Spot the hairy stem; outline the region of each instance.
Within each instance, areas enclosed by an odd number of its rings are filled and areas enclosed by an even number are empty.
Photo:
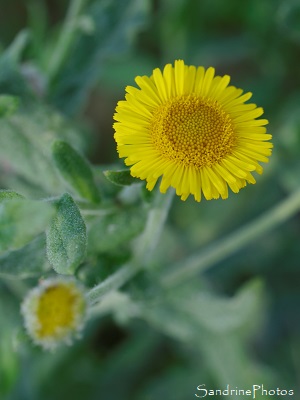
[[[266,212],[261,216],[229,235],[213,244],[206,249],[199,251],[168,269],[161,281],[164,287],[173,287],[189,279],[220,261],[249,244],[251,242],[258,239],[264,234],[271,230],[291,217],[300,210],[300,190],[296,191],[278,205]]]
[[[101,297],[110,292],[118,289],[131,279],[137,272],[147,267],[149,263],[152,254],[158,242],[166,220],[171,205],[174,192],[173,190],[169,190],[169,192],[164,196],[158,193],[153,207],[149,212],[145,229],[138,241],[135,254],[131,262],[124,265],[117,271],[102,282],[89,291],[87,295],[90,304],[95,304]]]

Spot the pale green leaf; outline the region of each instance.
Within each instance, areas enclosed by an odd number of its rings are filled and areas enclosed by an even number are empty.
[[[44,272],[50,267],[46,259],[45,239],[45,235],[43,234],[34,239],[29,243],[20,249],[8,252],[0,256],[0,276],[6,276],[6,277],[22,279],[30,277],[39,275]]]
[[[83,148],[87,135],[82,135],[77,126],[73,125],[60,114],[44,106],[38,105],[27,107],[26,112],[22,111],[1,120],[0,141],[0,159],[9,167],[6,172],[2,177],[4,185],[20,190],[18,185],[11,186],[15,183],[10,181],[16,175],[27,182],[33,187],[39,188],[40,192],[40,197],[50,195],[57,195],[63,192],[63,186],[58,176],[52,159],[51,148],[53,141],[58,139],[73,143],[76,148]],[[24,191],[24,193],[32,197],[31,193]],[[0,75],[0,90],[1,88],[1,73]]]
[[[184,312],[191,318],[201,324],[205,329],[219,333],[234,331],[247,325],[248,321],[258,316],[262,303],[262,297],[263,289],[261,281],[255,280],[242,287],[236,295],[232,297],[219,296],[207,291],[197,291],[190,285],[186,285],[178,291],[176,291],[176,295],[172,296],[172,303],[176,304],[176,307]]]
[[[54,212],[53,206],[45,202],[28,200],[16,198],[12,198],[11,200],[2,202],[0,205],[0,253],[12,249],[16,249],[21,247],[33,239],[33,238],[46,229]]]
[[[76,194],[94,203],[98,203],[100,200],[99,192],[94,181],[93,173],[87,160],[82,156],[73,148],[67,143],[63,141],[55,141],[52,146],[52,151],[53,159],[58,170],[63,178]]]
[[[46,131],[42,124],[38,124],[35,120],[35,115],[31,114],[30,118],[24,114],[17,114],[10,118],[4,118],[1,120],[0,141],[0,158],[8,164],[12,170],[23,178],[35,185],[44,188],[46,192],[53,193],[52,189],[59,188],[59,181],[50,160],[50,153],[48,156],[46,147],[49,144],[44,140],[43,147],[38,145],[40,140],[37,135],[46,136]]]
[[[56,214],[46,234],[47,250],[48,259],[55,271],[61,274],[73,274],[85,257],[87,241],[86,232],[86,227],[78,208],[71,196],[66,192],[56,203]]]
[[[154,302],[150,307],[145,304],[141,310],[140,315],[159,330],[178,340],[185,342],[193,346],[193,351],[205,360],[205,364],[221,386],[231,385],[248,386],[258,379],[262,379],[265,382],[271,382],[272,377],[264,368],[249,357],[245,344],[249,337],[241,335],[240,330],[242,326],[258,326],[265,311],[265,302],[262,298],[262,286],[260,281],[253,281],[248,284],[235,296],[231,299],[221,298],[209,296],[209,300],[201,296],[202,292],[196,290],[196,284],[192,282],[188,285],[175,291],[170,291],[168,295],[163,297],[163,301],[157,301],[157,306]]]

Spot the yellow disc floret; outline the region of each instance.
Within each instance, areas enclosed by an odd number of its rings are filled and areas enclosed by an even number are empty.
[[[53,348],[62,342],[70,344],[72,337],[82,328],[86,305],[84,294],[74,279],[56,278],[58,279],[49,279],[42,282],[39,286],[31,291],[26,298],[22,306],[22,312],[24,316],[26,329],[35,342],[46,348]]]
[[[204,166],[211,166],[223,159],[226,155],[231,153],[236,140],[236,138],[231,118],[221,107],[217,102],[209,99],[202,99],[194,95],[184,95],[175,98],[160,106],[154,113],[150,129],[152,136],[154,145],[164,157],[173,160],[177,160],[187,166],[191,165],[200,168]]]

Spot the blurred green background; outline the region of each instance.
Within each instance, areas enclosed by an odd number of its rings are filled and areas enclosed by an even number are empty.
[[[57,45],[62,35],[67,35],[63,23],[70,2],[63,0],[0,1],[0,92],[20,96],[28,114],[28,120],[18,122],[20,129],[26,128],[35,139],[37,155],[32,155],[32,166],[11,148],[9,137],[16,140],[8,126],[0,127],[5,137],[0,144],[0,187],[13,189],[34,198],[57,194],[60,189],[44,164],[42,153],[47,151],[49,131],[59,132],[62,126],[65,139],[84,151],[94,164],[123,164],[118,159],[113,138],[112,119],[116,102],[124,97],[124,86],[134,84],[135,75],[149,75],[153,69],[180,58],[188,64],[214,66],[219,75],[230,74],[232,84],[254,93],[252,101],[265,108],[265,115],[270,121],[269,132],[273,134],[274,152],[263,175],[237,195],[231,194],[228,200],[196,203],[191,199],[184,203],[176,199],[172,208],[169,222],[157,252],[161,264],[175,262],[244,225],[281,201],[300,186],[300,0],[105,0],[73,1],[83,7],[64,55],[55,65]],[[218,335],[210,340],[203,333],[199,334],[199,348],[187,340],[180,341],[167,329],[161,329],[161,324],[138,319],[130,321],[109,317],[95,319],[88,325],[83,338],[72,347],[50,354],[31,346],[20,333],[19,300],[14,295],[19,289],[4,278],[0,286],[0,400],[82,399],[127,400],[186,400],[194,398],[197,385],[204,383],[211,388],[224,388],[227,382],[237,386],[246,382],[241,377],[241,371],[248,375],[247,385],[262,384],[269,387],[293,389],[297,400],[300,392],[300,213],[285,223],[209,269],[199,279],[198,285],[225,298],[221,303],[213,303],[214,310],[204,305],[198,309],[209,320],[211,312],[215,313]],[[242,320],[245,307],[246,318],[236,331],[222,331],[223,306],[234,298],[239,306],[223,310]],[[244,303],[238,300],[238,294],[254,282],[255,286],[249,312],[246,293]],[[182,322],[170,312],[168,316],[175,329]],[[148,277],[139,276],[132,284],[140,288]],[[46,133],[39,136],[41,125]],[[10,58],[6,57],[8,50],[14,55]],[[189,291],[188,283],[183,289]]]

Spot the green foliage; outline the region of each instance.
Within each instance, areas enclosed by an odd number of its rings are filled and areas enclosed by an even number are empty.
[[[0,118],[4,116],[7,116],[13,114],[17,109],[19,105],[19,101],[17,97],[12,96],[8,95],[0,95]]]
[[[49,265],[46,259],[46,246],[45,235],[43,234],[38,236],[26,245],[18,250],[10,251],[5,253],[0,256],[0,276],[12,278],[22,279],[30,277],[38,276],[49,269]]]
[[[22,198],[24,197],[20,194],[14,191],[10,190],[0,190],[0,203],[6,200],[17,198]]]
[[[19,355],[15,350],[14,345],[11,334],[12,330],[16,325],[16,306],[9,304],[9,299],[7,295],[2,295],[2,300],[5,300],[0,303],[0,316],[1,320],[5,322],[2,327],[0,338],[0,351],[1,355],[0,360],[0,374],[1,378],[0,389],[0,396],[4,399],[11,391],[16,381],[17,375],[20,369],[20,359]]]
[[[32,101],[32,94],[30,90],[29,86],[24,79],[22,75],[20,67],[18,63],[25,46],[26,46],[28,39],[28,32],[22,30],[17,36],[13,42],[0,57],[0,93],[2,94],[15,96],[24,99],[27,101]],[[15,107],[16,103],[12,106]]]
[[[145,226],[146,218],[145,210],[133,208],[126,210],[126,212],[110,214],[104,216],[96,219],[93,222],[90,226],[89,233],[89,243],[90,251],[104,252],[113,251],[123,244],[140,234]]]
[[[183,311],[187,318],[202,326],[212,333],[214,332],[221,335],[239,330],[245,326],[249,329],[251,326],[251,322],[255,317],[258,324],[259,322],[259,317],[263,312],[262,308],[263,300],[263,289],[261,281],[253,281],[241,288],[239,292],[233,297],[229,298],[219,297],[212,293],[204,291],[198,292],[191,290],[191,285],[180,290],[180,292],[177,291],[176,296],[170,292],[171,303],[175,305],[177,309]]]
[[[126,186],[130,185],[134,183],[140,183],[140,180],[139,180],[131,175],[129,170],[121,170],[117,171],[109,170],[108,171],[104,171],[104,174],[109,181],[117,185],[122,186]]]
[[[86,11],[85,16],[89,20],[92,27],[92,31],[78,36],[78,40],[73,44],[72,51],[65,64],[59,72],[58,76],[53,85],[51,92],[54,102],[58,108],[69,114],[74,114],[86,101],[89,88],[95,83],[101,74],[103,61],[109,59],[117,57],[129,51],[136,35],[144,26],[146,22],[150,6],[149,0],[124,0],[120,2],[112,1],[94,1]],[[80,28],[79,24],[76,28]]]
[[[55,201],[56,213],[46,234],[47,252],[47,256],[50,263],[56,272],[60,274],[73,274],[85,257],[87,241],[86,234],[86,227],[79,210],[76,204],[70,195],[66,193],[57,201]]]
[[[12,250],[19,248],[26,244],[41,232],[45,230],[53,215],[54,211],[52,206],[48,203],[15,198],[5,201],[0,204],[0,253],[11,249]]]
[[[70,140],[78,147],[83,147],[82,139],[79,138],[79,131],[75,129],[69,121],[66,121],[64,117],[44,106],[36,106],[22,111],[9,118],[4,118],[1,120],[0,141],[0,157],[17,175],[21,180],[25,180],[35,188],[39,188],[38,196],[49,194],[58,194],[62,192],[63,188],[53,164],[51,152],[51,145],[52,141],[60,137],[61,139]],[[11,174],[9,173],[4,176],[6,185],[10,185]],[[34,189],[31,191],[27,188],[27,196],[36,196]]]
[[[99,192],[95,184],[92,170],[88,162],[68,144],[62,141],[57,141],[53,143],[52,149],[54,162],[61,175],[67,183],[79,196],[88,200],[94,203],[98,203],[100,200]]]
[[[255,0],[250,2],[214,0],[71,0],[50,2],[12,0],[1,5],[0,22],[0,386],[0,400],[104,399],[109,400],[185,400],[194,397],[197,386],[202,383],[211,388],[224,389],[227,384],[244,389],[255,384],[299,390],[300,367],[294,355],[300,353],[299,326],[299,220],[295,217],[299,211],[300,137],[299,102],[300,97],[299,42],[299,1]],[[157,190],[147,191],[145,183],[131,176],[117,157],[112,129],[114,106],[124,95],[124,87],[134,84],[135,75],[150,75],[153,69],[180,58],[188,64],[214,66],[218,75],[230,74],[233,85],[253,93],[254,102],[264,107],[274,138],[274,154],[256,185],[250,185],[225,201],[174,201],[167,223],[165,218],[171,201]],[[19,309],[25,295],[40,280],[57,274],[72,275],[86,286],[90,318],[81,340],[52,354],[33,347],[23,328]]]
[[[262,305],[264,304],[262,282],[254,281],[242,288],[238,294],[231,298],[220,297],[205,291],[197,293],[195,285],[191,284],[187,285],[163,295],[163,299],[159,299],[150,307],[146,302],[139,311],[141,316],[157,328],[180,341],[187,342],[195,346],[196,351],[202,351],[208,365],[215,373],[221,385],[226,386],[226,384],[248,387],[257,379],[261,379],[265,382],[272,383],[268,376],[247,354],[244,343],[248,338],[253,318],[259,325],[264,312]]]

